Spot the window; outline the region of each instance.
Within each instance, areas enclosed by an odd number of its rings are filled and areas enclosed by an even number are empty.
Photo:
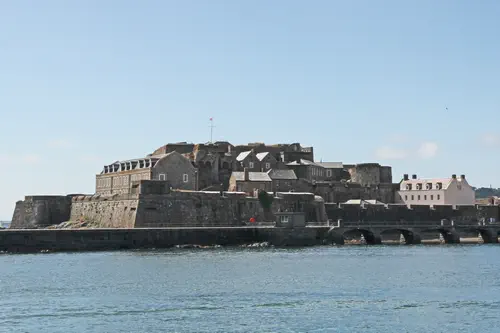
[[[166,175],[164,174],[159,174],[159,180],[161,181],[165,181],[166,179]]]
[[[411,195],[411,200],[414,200],[414,195]]]
[[[281,215],[283,216],[280,216],[280,222],[283,223],[288,223],[289,221],[289,216],[285,215]]]
[[[426,185],[426,189],[429,190],[433,189],[432,188],[432,183],[427,183]]]
[[[405,196],[405,200],[408,200],[408,196],[406,194]]]
[[[427,200],[427,195],[424,195],[424,200]]]
[[[440,182],[439,181],[436,185],[436,189],[440,190],[441,188],[442,190],[442,183]]]
[[[271,165],[270,167],[270,163],[266,163],[265,166],[266,169],[270,169]]]
[[[332,177],[332,170],[330,169],[326,171],[326,173],[327,177]]]
[[[421,183],[417,183],[416,185],[416,189],[418,190],[422,190],[422,184]]]
[[[438,193],[437,197],[437,200],[440,200],[440,195]]]
[[[411,190],[412,188],[412,184],[407,184],[406,186],[406,190]]]
[[[417,200],[420,200],[420,195],[418,195],[417,198]]]
[[[249,162],[249,168],[253,169],[254,167],[254,162]]]
[[[434,200],[434,196],[432,195],[430,195],[430,200]]]
[[[187,183],[189,179],[188,174],[183,174],[183,182],[186,183]],[[251,163],[253,164],[252,161]]]

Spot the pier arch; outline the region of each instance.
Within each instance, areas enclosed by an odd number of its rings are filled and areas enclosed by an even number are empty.
[[[482,238],[482,242],[485,243],[498,243],[499,241],[498,239],[500,231],[498,230],[492,230],[492,229],[477,227],[479,228],[466,228],[459,230],[465,233],[474,233]]]
[[[453,229],[449,228],[431,228],[429,229],[425,229],[421,231],[422,233],[433,232],[437,232],[441,235],[444,240],[445,244],[456,244],[460,243],[460,237],[458,233]]]
[[[350,240],[359,238],[359,239],[363,238],[366,242],[366,244],[372,245],[381,244],[381,240],[380,235],[368,229],[358,228],[354,228],[350,229],[345,229],[341,236],[345,240]]]
[[[402,234],[403,237],[406,245],[416,244],[420,244],[421,242],[421,236],[417,233],[411,230],[400,228],[396,228],[392,229],[387,229],[380,232],[380,235],[382,242],[389,239],[393,236],[392,238],[397,235],[397,240],[398,242]]]

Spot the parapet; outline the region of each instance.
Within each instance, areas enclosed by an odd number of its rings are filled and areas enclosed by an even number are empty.
[[[329,219],[335,221],[339,219],[346,221],[378,221],[397,222],[402,220],[407,221],[438,221],[445,219],[458,221],[462,220],[475,221],[483,218],[498,221],[500,217],[500,206],[466,205],[436,205],[432,206],[424,205],[389,204],[385,205],[381,204],[352,205],[342,204],[325,203],[325,208]]]

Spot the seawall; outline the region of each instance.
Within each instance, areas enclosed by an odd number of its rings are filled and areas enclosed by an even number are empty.
[[[262,242],[267,242],[271,245],[278,246],[310,246],[322,244],[323,239],[328,231],[328,227],[297,228],[253,227],[238,227],[226,228],[221,227],[217,228],[172,228],[150,229],[135,228],[131,229],[46,229],[24,230],[0,230],[0,251],[19,253],[27,253],[45,251],[94,251],[128,249],[168,248],[178,245],[187,245],[192,244],[204,246],[220,245],[225,246],[234,246]]]

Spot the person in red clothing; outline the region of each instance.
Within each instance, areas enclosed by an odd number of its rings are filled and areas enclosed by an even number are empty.
[[[249,223],[255,223],[255,218],[253,217],[251,217],[249,221],[251,222]]]

